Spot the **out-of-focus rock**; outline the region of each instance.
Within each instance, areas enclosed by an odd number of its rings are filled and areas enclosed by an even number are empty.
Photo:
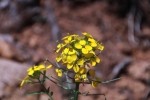
[[[7,34],[0,34],[0,56],[5,57],[3,58],[13,59],[13,58],[19,61],[23,61],[28,59],[31,55],[28,51],[24,46],[19,44],[20,43],[16,43],[13,37],[11,36],[13,35]]]
[[[8,96],[12,94],[13,92],[13,87],[14,87],[19,84],[24,77],[26,73],[27,65],[12,61],[5,59],[0,58],[0,77],[1,75],[0,80],[0,97],[4,96]]]
[[[7,96],[9,97],[5,97],[1,100],[37,100],[37,95],[25,95],[24,92],[26,92],[22,89],[16,88],[18,89],[16,89],[12,91],[11,90],[11,95]],[[42,99],[45,100],[47,99]]]
[[[144,80],[144,81],[148,82],[150,79],[150,63],[145,61],[137,61],[139,62],[135,62],[129,67],[128,71],[130,75],[136,79]]]
[[[14,55],[14,53],[10,43],[14,41],[13,40],[12,36],[5,34],[6,35],[0,34],[0,55],[6,58],[12,58]]]

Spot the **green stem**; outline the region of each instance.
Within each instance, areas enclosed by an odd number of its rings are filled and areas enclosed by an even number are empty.
[[[44,89],[45,90],[44,93],[48,95],[49,99],[47,100],[53,100],[52,95],[51,95],[49,90],[48,92],[45,86],[44,87],[45,78],[45,74],[44,73],[43,78],[42,82],[39,78],[38,80],[41,85]]]
[[[76,83],[76,86],[74,94],[74,100],[78,100],[79,90],[79,83]]]
[[[49,100],[53,100],[52,95],[48,93],[46,94],[49,96]]]

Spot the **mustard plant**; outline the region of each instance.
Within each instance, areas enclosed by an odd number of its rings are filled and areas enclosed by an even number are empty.
[[[100,80],[100,77],[97,76],[95,70],[96,65],[101,62],[101,58],[100,60],[99,55],[104,49],[104,46],[91,35],[91,34],[84,32],[81,36],[76,34],[69,35],[69,34],[65,37],[63,37],[61,42],[59,43],[58,44],[56,49],[55,52],[57,56],[56,57],[56,64],[54,64],[51,62],[47,60],[46,61],[50,63],[47,66],[45,63],[40,65],[30,67],[27,71],[27,75],[22,81],[20,86],[22,87],[25,84],[33,83],[31,84],[37,83],[41,84],[43,87],[44,88],[43,91],[35,92],[31,93],[34,94],[42,94],[44,93],[48,95],[49,96],[49,100],[53,100],[52,95],[54,94],[53,93],[50,89],[50,87],[46,88],[44,85],[45,80],[49,80],[58,86],[66,90],[70,90],[73,94],[73,100],[78,100],[78,95],[92,95],[88,93],[81,93],[79,90],[79,85],[82,84],[91,84],[92,87],[95,88],[99,85],[97,84],[103,83],[105,83]],[[61,84],[61,80],[58,80],[64,77],[67,77],[67,80],[69,79],[70,81],[65,81],[66,84],[75,84],[75,88],[70,88]],[[51,76],[50,77],[46,75],[46,70],[53,68],[54,68],[55,71],[58,77],[58,78]],[[100,95],[105,95],[103,94],[97,94]]]

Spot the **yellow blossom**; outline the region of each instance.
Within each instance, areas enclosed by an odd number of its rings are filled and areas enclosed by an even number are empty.
[[[77,64],[82,66],[84,63],[84,58],[83,60],[82,58],[78,60],[77,63]]]
[[[84,54],[88,54],[89,51],[85,48],[82,48],[82,53]]]
[[[69,50],[69,48],[65,48],[63,51],[64,54],[68,54]]]
[[[100,82],[100,79],[96,77],[94,81],[93,79],[91,83],[92,87],[95,87],[93,88],[97,87]]]
[[[80,74],[75,74],[75,78],[74,76],[75,82],[80,82],[81,81]]]
[[[97,63],[100,63],[100,58],[97,57],[95,58]]]
[[[83,81],[86,81],[87,79],[87,74],[82,74],[81,77]]]
[[[37,72],[46,70],[52,67],[52,65],[50,65],[46,67],[43,65],[37,65],[39,66],[34,66],[29,68],[27,71],[29,76],[33,76],[35,72],[36,73]]]
[[[79,70],[79,66],[78,65],[74,65],[73,68],[73,69],[76,74]]]
[[[97,45],[96,39],[95,41],[93,38],[88,38],[88,42],[89,41],[91,46],[94,47],[98,46]]]
[[[87,37],[93,38],[92,37],[92,35],[88,34],[90,33],[84,32],[82,34]]]
[[[87,53],[89,54],[85,54],[83,55],[87,58],[90,58],[94,56],[95,54],[95,52],[91,51],[89,52]]]
[[[67,63],[72,63],[77,59],[77,55],[73,54],[75,55],[71,55],[67,56],[67,60],[66,58]]]
[[[104,46],[98,43],[98,44],[97,48],[102,51],[103,49],[104,51]]]
[[[33,78],[38,77],[40,76],[40,72],[44,71],[52,67],[52,65],[45,66],[41,64],[41,65],[30,67],[27,71],[27,75],[22,81],[20,85],[21,88],[25,83],[31,82],[31,79],[35,79]]]
[[[86,72],[86,68],[84,67],[80,67],[79,72],[81,74],[87,73]]]
[[[74,47],[75,45],[75,48],[80,49],[82,48],[82,45],[79,43],[75,43]]]
[[[85,45],[86,43],[86,41],[85,40],[81,40],[79,41],[80,45]]]
[[[59,62],[60,62],[62,58],[60,57],[62,56],[58,56],[57,58],[56,56],[56,61]]]
[[[68,55],[72,55],[76,53],[77,52],[73,49],[70,49],[68,53]]]
[[[96,88],[98,84],[98,82],[94,81],[93,80],[91,84],[92,86],[92,87]]]
[[[61,43],[57,45],[57,48],[56,53],[58,53],[65,45]]]
[[[85,49],[89,50],[88,51],[92,50],[92,47],[89,45],[85,45]]]
[[[82,36],[76,35],[69,35],[67,36],[62,39],[63,43],[59,44],[58,44],[57,48],[59,52],[58,51],[58,56],[56,57],[56,61],[59,62],[61,61],[66,67],[66,70],[73,72],[76,75],[74,76],[75,82],[83,82],[89,80],[93,86],[95,86],[97,85],[96,81],[90,81],[89,78],[91,78],[95,79],[96,76],[95,73],[94,69],[91,68],[94,68],[89,66],[96,66],[97,63],[100,63],[100,59],[97,55],[97,53],[102,51],[104,48],[105,47],[101,44],[88,33],[84,32],[83,34],[82,32]]]
[[[67,67],[68,69],[72,69],[73,65],[74,64],[69,64],[68,62]]]
[[[26,76],[22,81],[20,85],[21,88],[24,84],[29,82],[29,76]]]
[[[59,77],[62,77],[62,70],[60,69],[55,69],[56,72]]]

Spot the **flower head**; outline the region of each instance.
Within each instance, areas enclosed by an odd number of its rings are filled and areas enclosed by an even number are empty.
[[[45,66],[41,64],[42,65],[34,66],[30,67],[27,71],[27,75],[22,81],[20,85],[21,88],[25,83],[27,83],[31,82],[32,79],[35,79],[40,77],[41,72],[46,70],[52,67],[52,65],[46,66]]]
[[[52,67],[52,65],[50,65],[46,67],[43,65],[37,65],[39,66],[35,66],[31,67],[27,70],[28,76],[33,76],[37,73],[48,69]]]
[[[94,78],[96,77],[95,72],[96,71],[92,68],[98,63],[100,63],[100,58],[98,56],[98,52],[100,52],[104,50],[104,46],[95,39],[88,33],[84,32],[83,34],[82,32],[82,36],[77,35],[73,34],[74,35],[69,35],[65,37],[62,39],[62,43],[59,43],[57,46],[56,54],[57,52],[58,56],[56,57],[56,61],[61,63],[66,66],[66,70],[71,71],[74,73],[74,80],[77,82],[81,82],[88,81],[89,79],[89,77]],[[56,71],[58,76],[62,76],[62,71],[58,69]],[[92,81],[91,84],[96,84],[95,81]]]

